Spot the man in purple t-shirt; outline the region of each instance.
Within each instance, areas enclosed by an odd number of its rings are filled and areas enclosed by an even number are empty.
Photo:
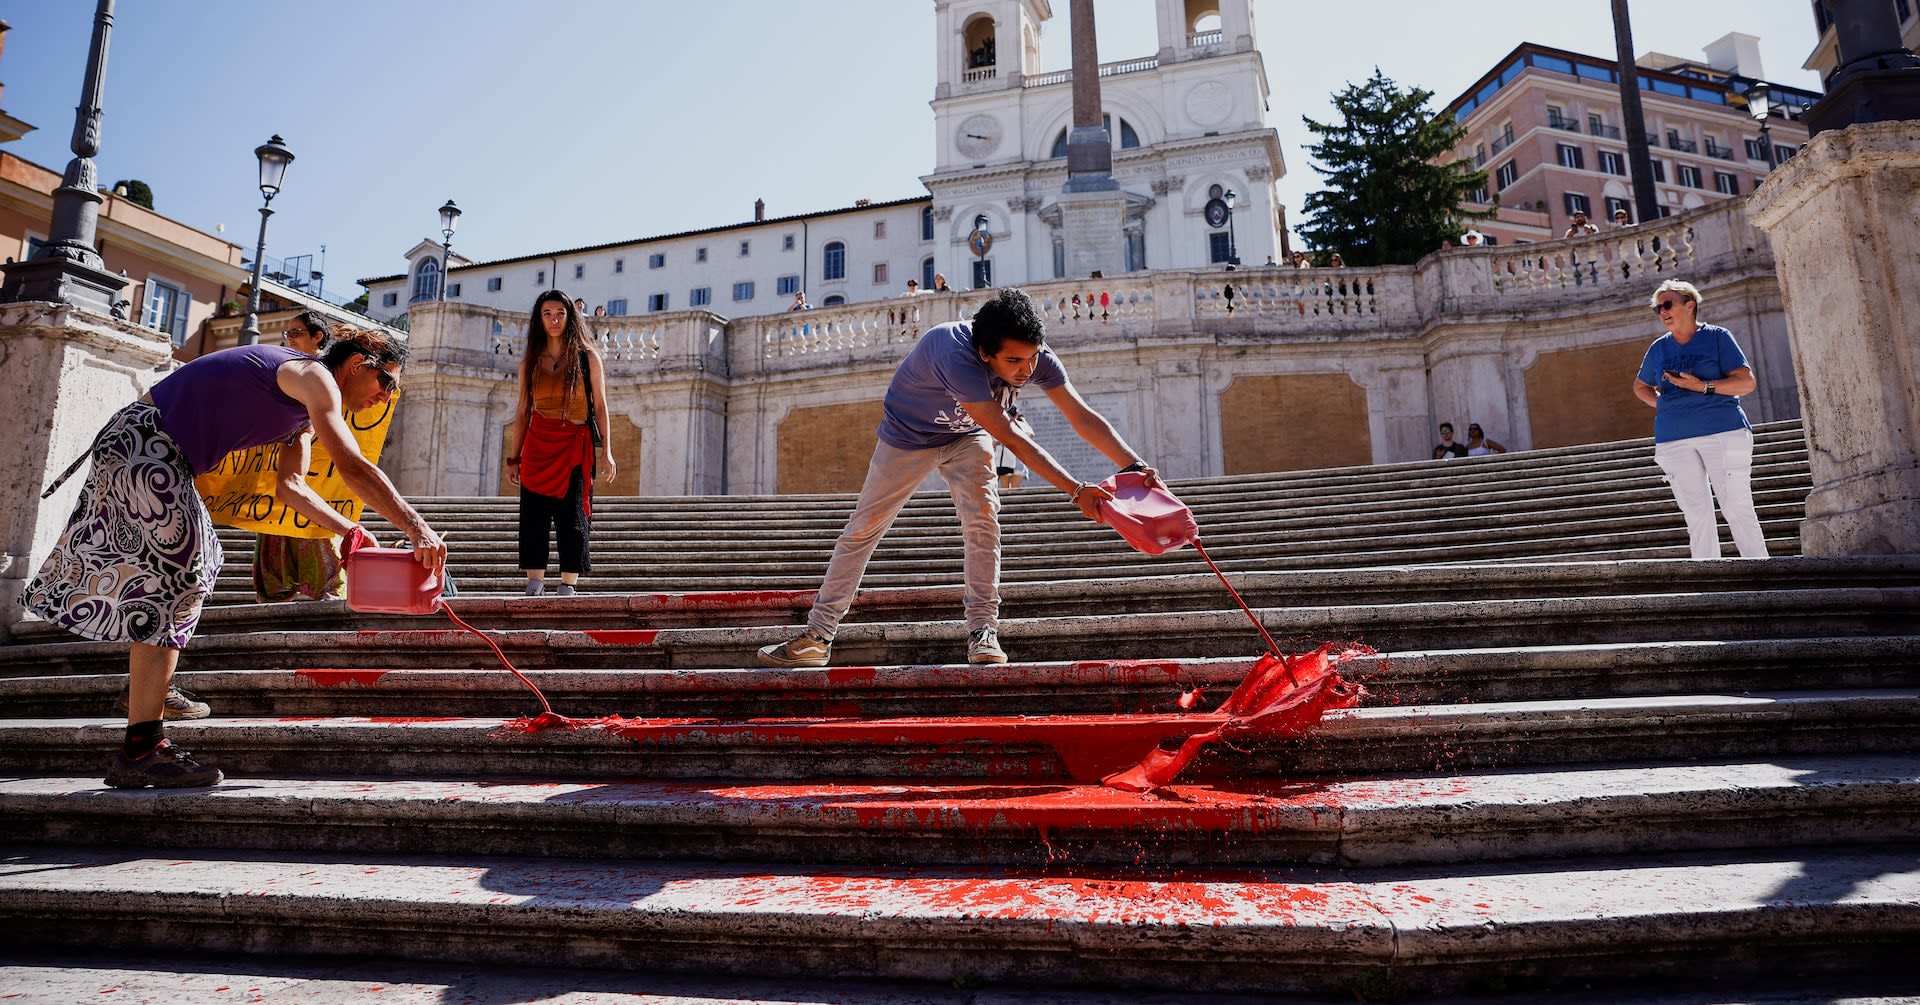
[[[870,556],[916,487],[936,470],[947,483],[962,526],[964,547],[964,602],[970,663],[1006,663],[997,635],[1000,532],[992,444],[998,440],[1039,477],[1063,490],[1087,518],[1099,520],[1099,503],[1113,496],[1097,485],[1078,481],[1008,415],[1020,389],[1031,384],[1045,392],[1082,440],[1125,469],[1157,475],[1075,391],[1057,357],[1046,347],[1044,325],[1024,292],[1009,287],[982,306],[971,323],[945,323],[926,332],[898,368],[886,393],[876,447],[854,512],[838,540],[804,632],[790,641],[760,649],[757,658],[762,665],[785,667],[827,666],[832,638],[852,602]]]

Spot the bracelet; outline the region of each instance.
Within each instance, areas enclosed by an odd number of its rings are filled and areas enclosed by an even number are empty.
[[[1716,395],[1715,383],[1710,381],[1706,383],[1704,390],[1704,394],[1711,396]]]
[[[1077,482],[1075,487],[1069,494],[1069,501],[1077,506],[1079,496],[1088,488],[1091,487],[1091,483],[1082,481],[1083,482]]]

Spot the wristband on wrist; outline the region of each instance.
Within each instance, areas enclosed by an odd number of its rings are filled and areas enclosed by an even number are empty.
[[[1078,499],[1085,490],[1090,487],[1091,483],[1082,481],[1076,483],[1075,487],[1069,494],[1069,501],[1077,505]]]

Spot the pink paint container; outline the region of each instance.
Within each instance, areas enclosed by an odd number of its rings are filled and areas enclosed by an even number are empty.
[[[1114,528],[1134,549],[1150,555],[1157,555],[1195,541],[1198,537],[1197,524],[1190,510],[1163,485],[1146,486],[1146,476],[1138,471],[1114,474],[1099,485],[1115,495],[1112,501],[1102,501],[1100,510],[1103,521]]]
[[[345,560],[348,605],[354,612],[421,615],[435,613],[441,606],[442,581],[415,559],[415,553],[407,548],[358,547]]]

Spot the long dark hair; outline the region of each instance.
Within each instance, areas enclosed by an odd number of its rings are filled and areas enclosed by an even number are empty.
[[[552,288],[538,297],[531,311],[526,343],[526,365],[522,372],[520,392],[522,400],[530,411],[532,406],[532,382],[534,370],[541,356],[547,352],[549,339],[541,316],[543,306],[550,302],[562,304],[566,312],[566,320],[562,335],[563,349],[560,372],[563,376],[563,402],[570,403],[582,381],[588,377],[580,371],[580,354],[590,349],[586,328],[572,299],[562,291]]]

